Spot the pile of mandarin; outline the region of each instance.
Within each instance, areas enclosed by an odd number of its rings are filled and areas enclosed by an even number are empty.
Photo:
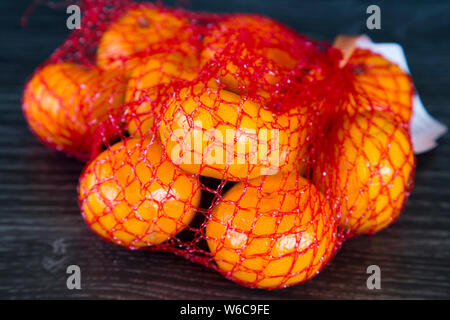
[[[82,25],[28,81],[23,98],[23,109],[30,128],[46,145],[87,162],[79,181],[79,202],[84,220],[94,232],[109,242],[131,249],[147,249],[171,252],[214,269],[241,285],[269,289],[281,288],[306,281],[318,273],[333,256],[344,240],[358,234],[373,234],[391,224],[399,215],[412,188],[415,163],[409,132],[413,88],[409,76],[383,57],[368,50],[355,49],[344,64],[342,52],[328,44],[310,39],[269,18],[258,15],[197,13],[142,3],[104,6],[100,3],[86,7]]]

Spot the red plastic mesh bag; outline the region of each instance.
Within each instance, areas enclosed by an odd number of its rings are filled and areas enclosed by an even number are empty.
[[[132,249],[145,249],[171,252],[219,271],[227,278],[249,287],[275,289],[307,281],[323,268],[346,238],[356,234],[377,232],[397,218],[412,188],[414,159],[410,141],[407,114],[411,107],[412,86],[409,77],[383,58],[368,51],[356,51],[344,67],[340,67],[341,52],[326,43],[312,40],[269,18],[257,15],[197,13],[153,5],[111,0],[82,2],[82,28],[74,32],[36,72],[26,86],[23,104],[24,112],[32,130],[49,146],[89,161],[80,177],[79,202],[84,219],[93,230],[107,241]]]

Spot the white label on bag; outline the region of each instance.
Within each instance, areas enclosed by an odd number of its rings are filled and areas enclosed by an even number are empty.
[[[418,154],[426,152],[436,147],[437,143],[436,140],[447,132],[447,127],[443,124],[433,118],[426,110],[417,92],[413,95],[413,112],[411,122],[411,129],[412,141],[415,153]],[[387,59],[395,63],[405,72],[410,73],[404,52],[401,46],[395,43],[375,43],[366,35],[362,35],[357,40],[356,47],[360,48],[369,49],[374,52],[382,55]]]

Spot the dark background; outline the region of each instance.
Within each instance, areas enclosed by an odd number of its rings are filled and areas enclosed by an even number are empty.
[[[45,148],[29,131],[22,115],[20,101],[25,80],[42,61],[46,59],[67,35],[65,11],[39,7],[30,18],[27,28],[20,27],[19,20],[30,1],[0,1],[0,298],[92,298],[225,299],[376,298],[450,298],[450,140],[448,134],[441,139],[439,148],[418,157],[416,186],[403,214],[397,223],[373,237],[361,237],[348,241],[332,262],[317,277],[305,284],[273,292],[243,288],[223,278],[215,272],[170,254],[127,251],[103,242],[85,226],[77,205],[76,181],[82,168],[81,163]],[[367,33],[376,41],[399,42],[405,50],[416,86],[429,112],[446,125],[450,125],[450,1],[350,1],[228,0],[224,1],[192,0],[181,2],[189,9],[224,12],[256,12],[269,15],[312,37],[330,41],[339,33]],[[369,4],[378,4],[381,8],[382,30],[369,31],[365,28],[366,9]],[[66,267],[71,264],[78,264],[82,271],[82,290],[69,291],[66,287]],[[373,264],[381,266],[382,290],[368,290],[366,286],[366,267]]]

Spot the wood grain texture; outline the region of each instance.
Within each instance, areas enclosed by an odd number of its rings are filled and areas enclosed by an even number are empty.
[[[29,2],[16,0],[0,2],[0,261],[0,298],[22,299],[27,298],[204,299],[307,299],[450,298],[450,135],[441,138],[440,147],[419,157],[415,188],[403,214],[397,223],[373,237],[360,237],[347,242],[332,262],[315,278],[306,284],[274,292],[242,288],[222,278],[219,274],[169,254],[127,251],[102,242],[84,225],[77,206],[76,184],[83,164],[46,149],[29,131],[23,118],[20,103],[24,82],[34,69],[58,46],[68,33],[65,27],[66,12],[40,8],[31,16],[27,29],[19,27],[19,19]],[[441,121],[450,126],[450,21],[446,13],[450,12],[450,2],[444,1],[373,2],[380,5],[382,12],[382,30],[372,31],[365,29],[365,10],[370,3],[352,0],[342,1],[293,1],[231,0],[223,1],[191,0],[188,7],[198,10],[259,12],[273,17],[310,36],[331,41],[339,33],[368,33],[374,40],[399,42],[405,49],[415,83],[428,110]],[[82,290],[71,291],[66,288],[66,266],[77,263],[82,269]],[[382,290],[366,289],[366,267],[373,264],[380,265],[382,273]]]

